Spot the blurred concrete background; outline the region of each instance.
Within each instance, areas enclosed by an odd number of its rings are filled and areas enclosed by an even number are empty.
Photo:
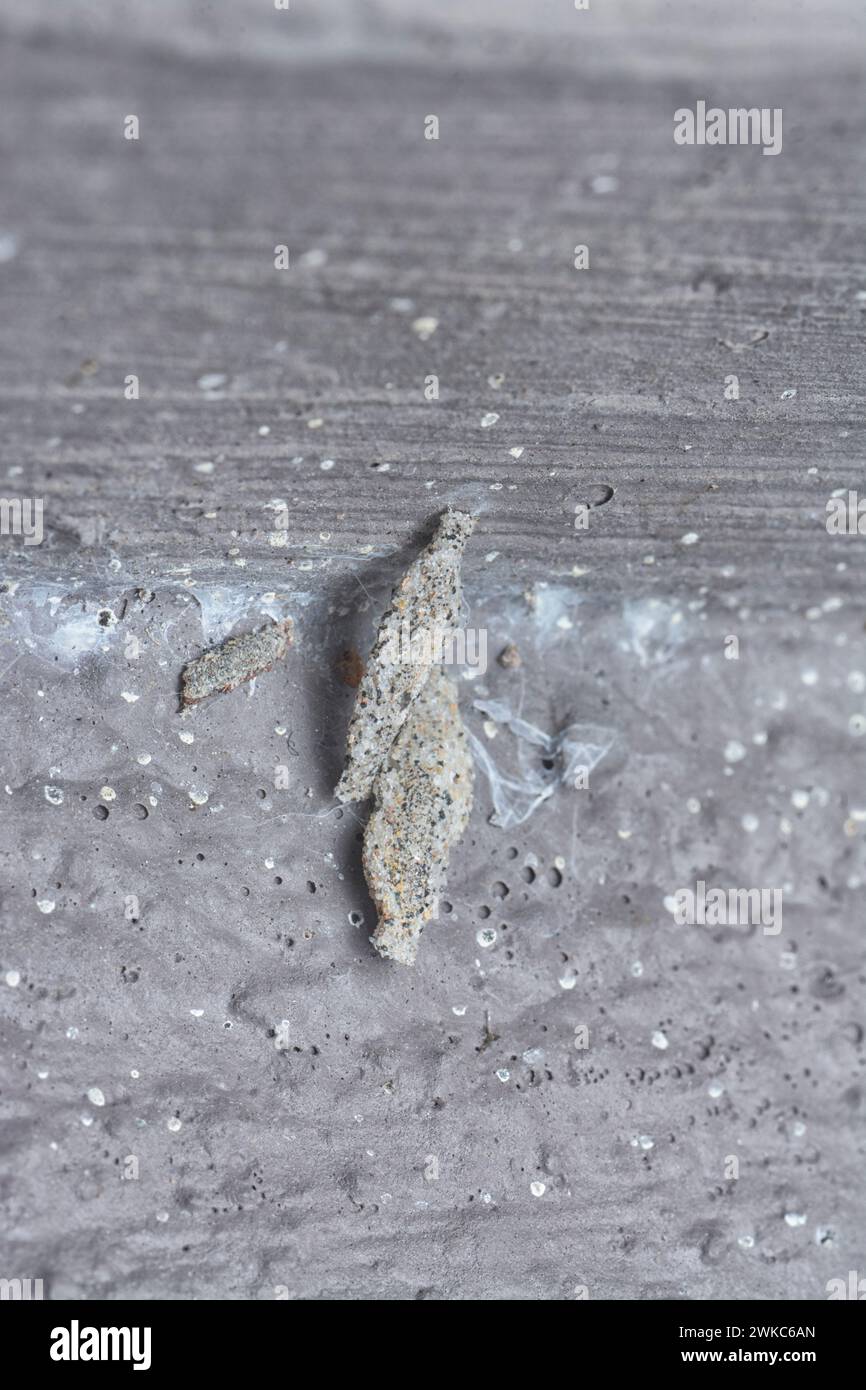
[[[2,811],[3,1277],[42,1277],[52,1298],[826,1298],[826,1281],[863,1266],[862,921],[866,693],[862,537],[827,534],[826,499],[864,484],[862,463],[863,21],[859,6],[631,4],[376,3],[48,4],[2,1],[0,328],[3,497],[44,498],[44,541],[1,536]],[[574,722],[610,729],[614,742],[583,791],[563,786],[520,827],[497,829],[487,777],[414,972],[375,959],[358,849],[363,808],[337,809],[331,797],[353,693],[341,678],[344,650],[366,651],[392,584],[448,502],[481,515],[466,561],[467,622],[488,632],[489,670],[461,681],[466,720],[501,774],[519,767],[513,736],[474,705],[492,697],[550,734]],[[180,669],[212,641],[290,613],[298,638],[282,668],[183,717],[176,710]],[[676,147],[672,112],[697,102],[784,108],[784,149]],[[782,890],[784,928],[677,926],[669,902],[694,882]],[[494,661],[509,640],[522,652],[518,671]]]

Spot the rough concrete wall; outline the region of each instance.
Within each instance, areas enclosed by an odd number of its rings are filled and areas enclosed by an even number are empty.
[[[856,6],[791,15],[789,5],[594,8],[500,6],[318,5],[278,14],[252,4],[65,10],[4,0],[4,203],[0,269],[4,495],[44,499],[43,543],[1,537],[2,774],[3,1276],[43,1277],[52,1297],[385,1298],[826,1298],[826,1280],[864,1266],[862,961],[864,676],[863,537],[828,535],[824,507],[833,490],[862,487],[862,103],[857,104]],[[512,830],[490,824],[494,789],[480,769],[474,814],[453,860],[446,903],[410,971],[375,958],[359,854],[363,809],[333,803],[353,693],[337,675],[342,652],[368,649],[391,586],[448,502],[481,514],[465,565],[466,622],[488,634],[488,670],[460,677],[465,721],[499,774],[544,778],[552,770],[474,704],[495,698],[550,735],[576,722],[610,731],[613,743],[582,789],[564,785]],[[270,675],[180,715],[180,669],[216,639],[290,615],[296,645]],[[671,115],[694,100],[784,108],[785,150],[676,148]],[[783,922],[678,926],[672,895],[697,883],[781,892]],[[517,671],[494,661],[509,640],[522,652]],[[140,140],[121,138],[126,114],[140,115]],[[590,270],[573,269],[575,244],[590,246]],[[439,114],[440,140],[423,140],[426,114]],[[276,244],[289,245],[290,270],[274,270]]]

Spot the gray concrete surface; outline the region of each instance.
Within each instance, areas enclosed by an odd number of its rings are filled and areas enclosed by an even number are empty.
[[[56,6],[4,0],[0,347],[4,497],[44,498],[43,543],[3,535],[0,634],[2,693],[2,1277],[43,1277],[49,1297],[276,1299],[824,1299],[828,1280],[866,1269],[863,1181],[864,537],[827,534],[825,502],[836,489],[865,488],[862,464],[862,19],[856,6],[636,4],[579,13],[563,5],[300,4]],[[549,734],[575,723],[608,730],[613,742],[584,789],[563,785],[519,827],[492,826],[493,791],[484,772],[442,910],[410,972],[375,958],[359,854],[363,810],[333,803],[352,694],[337,673],[344,649],[366,650],[395,579],[448,502],[480,512],[465,564],[466,622],[488,633],[489,670],[460,676],[465,720],[501,775],[556,776],[474,705],[494,698]],[[283,666],[233,694],[179,714],[180,669],[214,640],[289,614],[297,639]],[[784,152],[675,147],[672,111],[697,100],[784,108]],[[781,892],[783,925],[678,926],[672,895],[697,883]],[[508,640],[522,652],[518,671],[494,661]],[[575,530],[575,507],[614,493]],[[127,114],[140,116],[139,141],[121,135]],[[290,247],[290,269],[274,270],[275,245]],[[422,138],[429,113],[440,116],[440,140]],[[579,243],[590,246],[590,270],[571,265]]]

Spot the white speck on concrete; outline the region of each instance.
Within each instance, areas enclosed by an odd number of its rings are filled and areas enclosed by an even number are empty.
[[[198,388],[205,392],[209,392],[218,390],[226,384],[228,379],[226,375],[222,373],[207,373],[198,378],[197,383]]]
[[[729,740],[724,749],[724,757],[726,762],[731,763],[735,763],[745,759],[747,750],[744,745],[738,740]]]

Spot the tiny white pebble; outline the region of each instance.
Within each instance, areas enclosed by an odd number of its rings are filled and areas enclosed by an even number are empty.
[[[180,1119],[176,1117],[170,1117],[167,1123],[167,1127],[170,1131],[175,1132],[179,1131],[182,1127],[182,1123]]]
[[[730,740],[726,745],[724,751],[724,758],[729,763],[735,763],[743,760],[746,756],[746,749],[742,743],[737,740]]]
[[[152,755],[146,753],[137,755],[137,762],[143,766],[147,766],[152,760]]]
[[[17,970],[8,970],[5,975],[5,983],[11,988],[15,988],[20,984],[21,976]]]
[[[657,1030],[653,1032],[651,1040],[653,1046],[660,1050],[666,1050],[669,1046],[669,1041],[663,1030]]]
[[[802,810],[808,806],[810,798],[809,791],[802,789],[795,789],[791,795],[791,801],[795,808]]]
[[[47,915],[54,911],[56,905],[54,900],[48,899],[37,900],[36,905],[40,912]]]
[[[749,833],[754,833],[759,827],[759,820],[754,814],[746,813],[741,819],[742,828]]]
[[[194,741],[194,734],[187,731],[179,731],[178,736],[180,740],[186,744],[192,744]]]
[[[330,471],[335,467],[333,459],[325,459],[321,461],[319,466],[322,471]]]
[[[698,542],[699,538],[699,534],[692,532],[688,532],[681,537],[681,543],[684,545],[692,545]]]
[[[479,946],[486,949],[492,947],[495,943],[497,939],[497,933],[495,928],[491,927],[483,927],[476,934],[476,941]]]
[[[803,684],[810,687],[816,685],[818,682],[819,676],[817,671],[811,668],[802,672],[800,678]]]
[[[800,1227],[806,1224],[807,1218],[806,1214],[794,1212],[786,1212],[784,1218],[787,1225],[792,1228]]]
[[[537,1181],[533,1181],[530,1185],[530,1190],[533,1196],[540,1198],[546,1193],[546,1186],[543,1182]]]
[[[508,450],[509,454],[516,459],[519,459],[522,455],[525,449],[521,446],[516,446]]]
[[[87,1098],[94,1107],[101,1107],[105,1105],[105,1096],[101,1089],[97,1087],[93,1087],[87,1090]]]
[[[100,798],[105,801],[112,801],[116,799],[116,790],[106,784],[100,790]]]
[[[61,788],[53,786],[44,786],[44,798],[51,804],[57,806],[62,804],[64,799],[64,794]]]
[[[439,321],[435,317],[429,316],[422,316],[415,319],[411,324],[412,329],[422,341],[430,337],[437,329],[439,325]]]
[[[500,417],[498,413],[494,412],[489,412],[482,416],[480,423],[482,428],[488,428],[496,424]]]
[[[504,1068],[499,1068],[495,1073],[500,1082],[505,1083],[510,1079],[510,1073],[508,1069]]]

